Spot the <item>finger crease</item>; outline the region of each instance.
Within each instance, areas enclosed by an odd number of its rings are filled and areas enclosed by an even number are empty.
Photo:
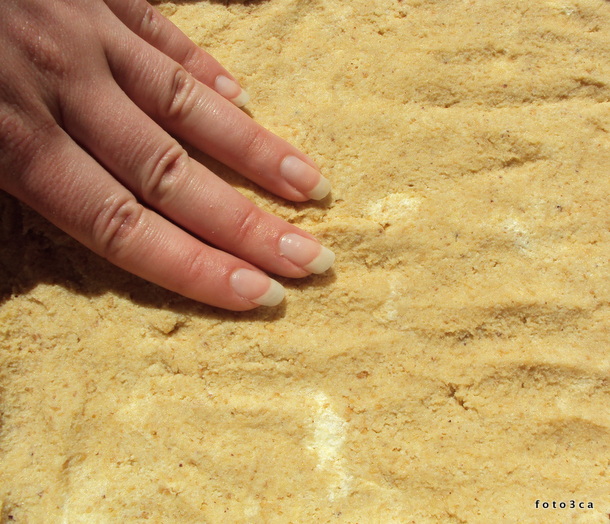
[[[141,16],[136,33],[145,40],[151,42],[155,41],[161,29],[161,20],[159,19],[159,15],[154,7],[147,4]]]
[[[196,91],[197,85],[193,77],[184,69],[180,66],[176,71],[172,80],[170,95],[166,108],[164,108],[164,115],[168,118],[174,120],[183,120],[193,109],[196,102]]]
[[[198,47],[193,44],[189,46],[183,55],[182,60],[178,61],[189,71],[193,71],[196,67],[200,68],[205,68],[206,64],[205,60],[202,60],[202,50]]]
[[[185,150],[177,144],[174,144],[157,160],[148,177],[143,181],[143,196],[145,200],[156,205],[163,204],[172,199],[178,192],[178,186],[186,179],[185,175],[188,170],[189,162],[189,157]]]
[[[257,208],[251,206],[244,212],[240,212],[236,218],[235,228],[233,228],[233,239],[236,245],[241,245],[247,240],[256,237],[255,232],[261,225],[260,217]]]
[[[96,249],[100,255],[107,259],[114,261],[124,258],[124,251],[130,244],[129,240],[141,226],[144,209],[133,197],[126,199],[113,199],[104,205],[93,222],[93,237],[96,242]]]

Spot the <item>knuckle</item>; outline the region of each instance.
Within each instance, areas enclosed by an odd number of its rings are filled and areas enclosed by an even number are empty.
[[[265,135],[265,131],[257,126],[253,127],[253,128],[244,130],[240,142],[240,149],[245,160],[254,164],[256,159],[266,154],[269,149],[268,141]]]
[[[161,116],[171,120],[181,120],[192,111],[196,104],[197,100],[197,84],[194,78],[182,67],[177,65],[169,84],[170,88],[168,95],[165,102],[161,108]]]
[[[182,185],[188,179],[187,174],[189,170],[190,159],[187,153],[177,142],[173,142],[170,146],[160,150],[152,159],[152,164],[148,170],[148,175],[145,175],[142,184],[142,196],[146,201],[161,204],[170,200],[177,195]]]
[[[58,30],[55,16],[51,14],[51,20],[45,20],[40,16],[35,17],[12,28],[11,39],[15,49],[41,74],[46,77],[57,77],[62,78],[74,68],[68,52],[66,52],[65,39],[65,26]],[[72,28],[71,32],[77,31]]]
[[[210,261],[204,250],[200,249],[194,249],[196,250],[189,251],[181,262],[181,272],[176,276],[178,279],[178,284],[180,288],[187,289],[192,288],[194,282],[201,281],[205,275],[209,273],[209,269]]]
[[[37,149],[36,141],[38,137],[57,125],[54,121],[44,121],[34,126],[28,124],[25,118],[15,111],[0,109],[0,151],[15,151],[20,150],[26,153],[33,149]]]
[[[120,260],[127,255],[126,251],[132,243],[131,239],[138,234],[142,223],[143,207],[134,198],[125,198],[121,199],[113,199],[104,203],[93,222],[92,233],[95,250],[104,258],[114,261]]]
[[[97,30],[95,25],[89,22],[90,18],[81,18],[82,23],[71,23],[75,18],[75,12],[79,16],[90,10],[92,2],[77,2],[64,0],[51,2],[4,2],[2,19],[3,54],[5,58],[7,48],[33,71],[44,81],[46,89],[53,80],[59,82],[79,70],[79,61],[75,59],[79,49],[72,44],[79,39],[89,39],[89,53],[96,47],[96,40],[90,35]]]
[[[146,3],[140,15],[140,20],[137,26],[136,32],[144,39],[148,41],[155,41],[161,31],[161,22],[160,15],[152,5]]]
[[[0,169],[4,172],[13,174],[11,186],[18,182],[18,178],[26,172],[33,161],[39,154],[42,148],[41,139],[53,134],[57,125],[53,120],[42,118],[40,122],[35,124],[31,122],[18,110],[12,109],[4,105],[0,105]],[[9,184],[10,180],[4,180],[2,184]]]
[[[234,219],[233,236],[232,240],[238,245],[242,244],[256,236],[258,231],[261,227],[261,218],[259,210],[254,205],[250,205],[244,210],[239,210],[235,215]]]
[[[188,70],[192,70],[195,66],[200,67],[206,63],[201,60],[203,52],[200,48],[193,44],[190,45],[184,50],[180,60],[178,61]]]
[[[27,144],[33,139],[33,134],[25,123],[23,117],[17,112],[4,107],[0,109],[0,150],[3,154],[21,149],[25,146],[27,149]]]
[[[56,36],[46,35],[47,37],[28,42],[26,46],[26,53],[31,63],[37,66],[38,70],[46,74],[54,77],[60,80],[67,77],[73,68],[71,63]]]

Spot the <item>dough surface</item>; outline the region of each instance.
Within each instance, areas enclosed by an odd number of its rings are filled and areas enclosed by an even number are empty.
[[[238,314],[215,310],[157,288],[110,266],[11,198],[0,194],[0,522],[308,523],[567,522],[608,523],[610,503],[610,3],[602,0],[349,0],[248,0],[160,2],[160,10],[239,78],[252,99],[247,107],[253,118],[312,156],[333,184],[332,196],[320,203],[296,205],[271,196],[231,172],[193,153],[261,206],[311,232],[338,254],[333,272],[299,281],[279,279],[288,289],[286,302],[278,308]]]

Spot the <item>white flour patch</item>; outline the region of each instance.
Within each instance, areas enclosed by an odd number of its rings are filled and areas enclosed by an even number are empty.
[[[531,238],[528,230],[523,225],[521,222],[515,219],[508,219],[502,223],[502,229],[511,239],[515,247],[522,252],[530,251],[531,247]]]
[[[399,221],[409,218],[416,214],[420,205],[420,199],[412,197],[405,193],[393,193],[370,204],[367,210],[369,218],[379,223],[383,226],[387,226]]]
[[[333,473],[337,478],[336,482],[329,486],[328,499],[332,501],[348,495],[351,477],[345,472],[345,459],[342,455],[342,449],[346,438],[347,422],[340,417],[332,410],[328,397],[322,392],[316,392],[313,397],[318,406],[313,422],[314,428],[314,442],[308,447],[318,454],[318,463],[317,468]]]
[[[388,279],[389,292],[386,299],[383,304],[378,310],[373,312],[373,315],[380,321],[386,323],[398,320],[399,314],[395,303],[400,299],[401,295],[399,288],[400,277],[392,273]]]

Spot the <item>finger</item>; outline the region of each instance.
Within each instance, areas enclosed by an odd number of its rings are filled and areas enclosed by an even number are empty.
[[[100,81],[95,91],[83,90],[69,98],[63,109],[65,126],[104,166],[144,201],[183,227],[216,246],[271,272],[290,277],[300,277],[326,271],[334,261],[334,255],[316,241],[314,237],[281,219],[262,210],[202,165],[191,159],[177,141],[164,131],[132,102],[109,77],[107,81]],[[87,112],[77,111],[77,107],[88,107]]]
[[[330,183],[321,174],[313,161],[294,147],[261,126],[206,86],[193,78],[184,68],[155,49],[144,44],[139,45],[131,35],[124,40],[110,43],[116,52],[108,52],[110,65],[117,82],[132,100],[163,127],[267,189],[282,197],[297,201],[324,198],[330,190]]]
[[[237,106],[241,107],[249,101],[249,97],[234,77],[208,53],[197,46],[169,20],[164,17],[152,6],[144,0],[105,0],[106,4],[125,25],[141,38],[181,65],[196,79],[210,87]]]
[[[116,265],[159,285],[204,303],[232,310],[248,310],[260,305],[275,305],[283,299],[283,287],[249,264],[230,255],[207,246],[137,202],[133,195],[70,139],[60,128],[56,127],[48,133],[27,169],[9,189],[14,194],[75,238]]]

